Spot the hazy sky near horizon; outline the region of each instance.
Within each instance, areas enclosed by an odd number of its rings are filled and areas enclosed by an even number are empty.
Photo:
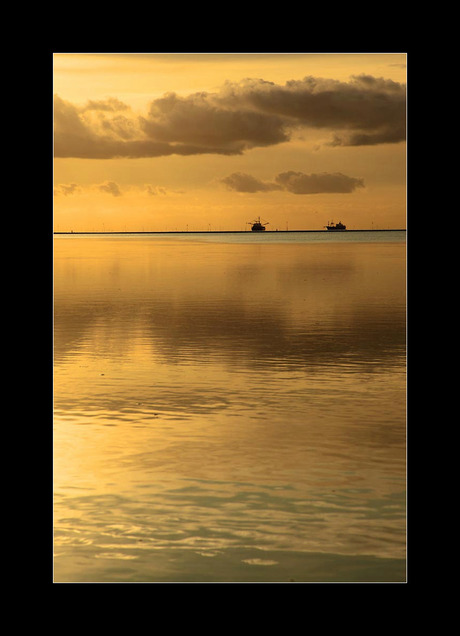
[[[406,53],[259,54],[54,53],[54,226],[56,231],[223,230],[248,230],[248,222],[259,216],[269,222],[268,229],[320,229],[329,221],[343,221],[350,228],[405,228],[406,219]]]

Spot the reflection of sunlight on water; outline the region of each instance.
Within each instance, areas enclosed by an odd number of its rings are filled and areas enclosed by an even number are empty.
[[[56,242],[55,323],[55,575],[62,580],[92,579],[166,580],[209,580],[205,562],[213,562],[217,577],[253,577],[243,568],[280,574],[289,561],[289,576],[301,581],[310,567],[300,555],[322,554],[329,565],[316,576],[333,581],[339,557],[329,563],[324,555],[343,555],[343,577],[359,556],[361,577],[404,576],[405,529],[404,245],[320,245],[199,245],[189,242],[175,251],[175,242],[92,239]],[[298,565],[294,569],[289,556],[296,553]],[[126,561],[125,570],[111,565]]]

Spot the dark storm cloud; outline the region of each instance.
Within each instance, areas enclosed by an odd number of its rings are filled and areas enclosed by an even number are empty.
[[[301,172],[289,171],[277,175],[274,182],[265,182],[245,173],[234,173],[221,180],[230,190],[240,192],[251,193],[278,190],[284,190],[296,194],[341,193],[351,193],[357,188],[365,186],[363,180],[347,176],[341,173],[330,173],[312,174],[308,175]]]
[[[293,130],[313,128],[331,130],[331,145],[366,145],[386,143],[396,143],[405,139],[405,86],[394,81],[363,75],[354,77],[348,82],[310,77],[288,82],[283,86],[259,79],[245,80],[239,83],[225,83],[221,90],[215,93],[196,93],[183,98],[172,92],[152,101],[146,116],[135,116],[126,105],[114,98],[96,102],[91,100],[83,107],[78,107],[56,96],[54,108],[55,124],[55,156],[61,157],[103,158],[122,157],[153,157],[170,155],[221,154],[240,154],[251,148],[269,146],[289,141]]]

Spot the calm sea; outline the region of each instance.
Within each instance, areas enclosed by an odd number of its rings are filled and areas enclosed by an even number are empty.
[[[406,577],[406,233],[388,232],[221,234],[54,236],[54,581],[62,582],[404,582]]]

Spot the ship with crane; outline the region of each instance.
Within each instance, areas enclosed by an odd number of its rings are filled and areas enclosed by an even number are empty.
[[[265,231],[267,227],[264,227],[270,223],[266,222],[262,222],[259,215],[257,220],[247,223],[251,224],[251,231],[256,232]]]

